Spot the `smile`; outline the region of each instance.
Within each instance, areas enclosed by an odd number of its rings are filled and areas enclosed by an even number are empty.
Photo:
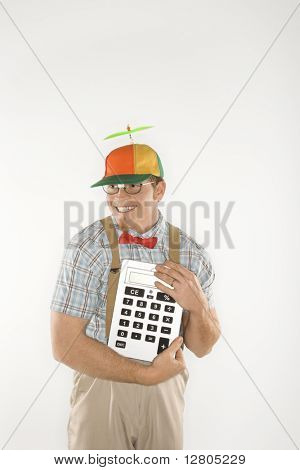
[[[115,209],[119,212],[121,213],[130,212],[135,209],[135,206],[123,206],[125,207],[118,206],[120,207],[115,206]]]

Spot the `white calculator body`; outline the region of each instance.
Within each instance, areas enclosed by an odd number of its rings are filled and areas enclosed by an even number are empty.
[[[108,342],[108,346],[120,354],[129,358],[152,362],[157,355],[168,347],[173,340],[179,335],[183,309],[174,299],[157,288],[153,282],[158,281],[171,288],[171,286],[154,275],[156,264],[125,259],[121,264],[121,269]]]

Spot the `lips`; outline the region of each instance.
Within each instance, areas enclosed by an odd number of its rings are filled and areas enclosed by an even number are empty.
[[[120,213],[125,213],[133,211],[136,207],[137,206],[115,206],[115,209]]]

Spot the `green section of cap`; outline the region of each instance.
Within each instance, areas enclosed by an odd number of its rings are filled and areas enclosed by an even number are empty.
[[[94,187],[106,185],[110,184],[129,183],[136,183],[141,182],[145,180],[152,175],[150,174],[123,174],[119,175],[115,175],[103,178],[89,187]]]
[[[162,177],[164,177],[164,172],[162,164],[160,158],[158,154],[157,155],[156,153],[158,162],[160,173],[160,177],[164,178]]]
[[[121,135],[130,134],[134,132],[135,132],[149,128],[155,127],[153,126],[143,126],[141,127],[135,128],[128,131],[128,130],[115,133],[108,136],[103,139],[104,140],[111,138],[113,138]]]

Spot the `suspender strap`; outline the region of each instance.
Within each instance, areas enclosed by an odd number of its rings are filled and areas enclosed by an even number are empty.
[[[180,263],[180,232],[178,227],[174,226],[168,222],[169,228],[169,256],[170,260],[176,262],[176,263]],[[181,319],[181,322],[179,336],[183,336],[183,322]],[[184,343],[182,343],[181,348],[183,351],[184,347]]]
[[[168,222],[169,228],[169,256],[170,260],[175,262],[178,263],[180,262],[180,233],[178,227],[174,226]]]
[[[116,296],[121,266],[119,254],[119,247],[117,233],[113,224],[111,216],[108,216],[101,220],[101,222],[105,228],[107,237],[110,244],[112,255],[112,261],[108,281],[107,295],[106,314],[106,333],[107,339],[109,336],[112,319]]]

